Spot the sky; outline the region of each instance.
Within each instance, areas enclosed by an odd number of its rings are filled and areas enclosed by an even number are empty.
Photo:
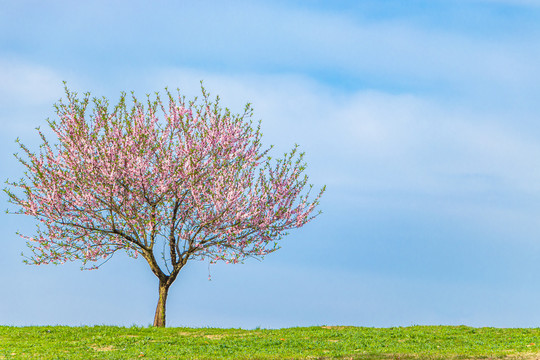
[[[280,243],[282,248],[259,262],[251,259],[240,265],[188,263],[170,290],[167,306],[167,326],[269,328],[324,325],[383,327],[421,325],[465,325],[479,327],[540,327],[540,54],[540,3],[532,0],[447,0],[225,1],[22,1],[0,0],[0,179],[14,181],[23,177],[24,167],[12,154],[20,151],[15,138],[35,152],[41,143],[36,126],[52,137],[45,119],[55,119],[54,105],[63,95],[63,80],[71,90],[117,101],[122,91],[134,91],[137,96],[178,87],[189,99],[200,94],[200,80],[212,96],[220,95],[222,105],[241,113],[246,102],[252,102],[255,120],[262,119],[263,145],[275,145],[270,155],[279,156],[297,143],[306,154],[307,174],[315,190],[327,185],[319,207],[323,213],[304,227],[291,231]],[[158,281],[142,258],[134,260],[120,253],[96,271],[80,271],[80,263],[40,266],[24,265],[21,252],[29,253],[24,241],[14,233],[35,234],[37,220],[31,217],[4,213],[17,210],[2,192],[0,271],[0,325],[91,325],[146,326],[152,324],[157,298]]]

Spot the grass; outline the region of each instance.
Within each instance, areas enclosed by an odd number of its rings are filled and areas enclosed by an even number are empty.
[[[0,326],[0,359],[540,359],[540,329],[520,329],[476,328],[461,326],[418,326],[389,328],[333,327],[324,326],[273,330],[261,329],[251,330],[207,328],[160,328],[96,326],[92,327],[44,326],[36,327],[16,327]]]

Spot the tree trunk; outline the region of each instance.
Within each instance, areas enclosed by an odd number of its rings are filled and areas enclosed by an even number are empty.
[[[167,283],[160,280],[159,287],[159,297],[156,309],[155,315],[154,322],[153,326],[158,327],[165,327],[166,321],[166,303],[168,292],[169,286]]]

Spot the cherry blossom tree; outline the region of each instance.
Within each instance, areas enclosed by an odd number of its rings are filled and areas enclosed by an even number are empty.
[[[6,188],[10,203],[21,206],[15,213],[36,216],[44,230],[37,224],[37,236],[28,236],[18,233],[26,242],[33,253],[24,260],[29,264],[59,264],[80,259],[83,269],[96,269],[118,250],[125,250],[132,258],[143,257],[159,281],[159,294],[153,326],[164,327],[167,295],[170,287],[188,261],[192,259],[238,263],[249,257],[260,259],[279,248],[278,241],[291,229],[301,227],[319,214],[311,215],[326,187],[312,201],[308,200],[312,184],[306,194],[301,194],[309,178],[300,176],[307,166],[302,160],[305,153],[297,154],[298,145],[271,166],[272,159],[267,155],[271,147],[261,152],[260,120],[255,131],[252,126],[253,110],[249,102],[241,115],[219,107],[219,96],[212,102],[201,83],[203,101],[186,101],[184,96],[174,96],[167,90],[168,106],[164,105],[157,92],[153,101],[147,94],[146,106],[132,95],[133,103],[130,110],[126,103],[126,94],[122,93],[118,104],[111,109],[106,98],[91,100],[88,92],[80,99],[65,86],[67,100],[55,104],[59,122],[47,120],[59,143],[52,148],[38,126],[37,131],[43,141],[38,156],[17,140],[29,159],[16,158],[29,170],[20,182],[5,183],[23,191],[18,196]],[[90,116],[87,112],[90,103],[94,105]]]

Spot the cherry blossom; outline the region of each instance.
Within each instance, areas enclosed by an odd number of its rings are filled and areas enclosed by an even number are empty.
[[[154,326],[165,326],[165,306],[168,290],[187,261],[192,259],[238,263],[249,257],[260,258],[279,249],[278,242],[291,229],[303,226],[319,214],[312,214],[325,190],[324,186],[313,200],[308,200],[312,185],[302,194],[309,177],[301,175],[307,166],[303,161],[304,153],[298,154],[298,145],[275,162],[268,155],[272,147],[262,151],[260,121],[254,130],[252,120],[253,110],[249,103],[242,114],[234,114],[219,107],[219,97],[213,102],[202,85],[202,101],[187,101],[180,94],[173,96],[167,89],[168,105],[163,103],[158,94],[142,103],[132,94],[132,108],[128,109],[126,94],[122,93],[118,104],[111,108],[106,98],[90,100],[89,92],[80,99],[66,88],[66,100],[54,105],[59,119],[47,122],[58,139],[58,145],[51,146],[41,131],[37,128],[43,143],[37,156],[16,139],[30,160],[15,157],[29,170],[20,181],[6,184],[22,190],[24,195],[17,195],[5,188],[11,203],[21,206],[17,213],[36,217],[39,223],[36,236],[19,235],[27,240],[32,253],[26,260],[29,264],[58,264],[79,259],[85,269],[95,269],[119,250],[125,250],[132,257],[142,256],[159,280],[159,297]],[[93,103],[93,111],[87,111]]]

